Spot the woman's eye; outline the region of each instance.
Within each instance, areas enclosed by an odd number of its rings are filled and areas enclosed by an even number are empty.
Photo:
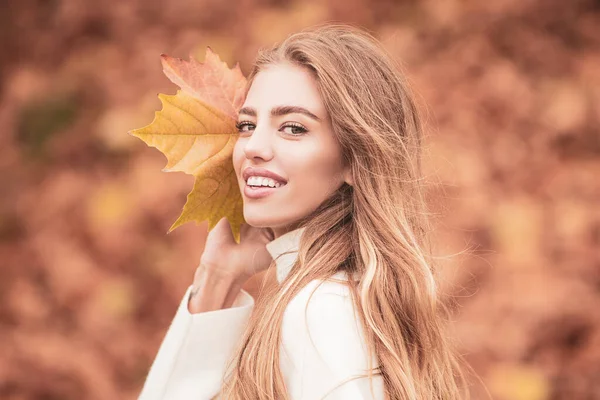
[[[307,132],[307,129],[303,126],[297,123],[288,123],[280,128],[279,130],[290,135],[295,136],[299,136]],[[249,132],[253,131],[255,129],[255,125],[248,121],[242,121],[236,123],[236,127],[238,132],[242,133]]]
[[[239,132],[246,132],[250,131],[250,128],[254,126],[252,123],[245,121],[240,122],[236,123],[236,127]],[[247,127],[248,127],[248,129],[244,129]]]
[[[307,131],[308,130],[301,125],[296,123],[292,123],[290,124],[285,125],[279,130],[284,131],[289,128],[289,130],[284,132],[294,136],[299,136],[307,132]]]

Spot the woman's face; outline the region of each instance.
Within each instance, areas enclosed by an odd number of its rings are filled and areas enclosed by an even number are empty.
[[[273,229],[276,238],[297,227],[296,223],[313,211],[345,182],[350,183],[349,168],[344,168],[341,149],[333,134],[330,119],[321,98],[314,78],[306,68],[286,63],[269,66],[256,75],[238,116],[238,127],[240,134],[233,151],[233,162],[244,203],[244,216],[247,223],[255,227],[268,227]],[[248,185],[261,185],[260,179],[252,178],[247,184],[244,172],[248,169],[265,169],[257,174],[264,177],[270,172],[277,174],[275,181],[284,183],[279,187],[254,189]]]

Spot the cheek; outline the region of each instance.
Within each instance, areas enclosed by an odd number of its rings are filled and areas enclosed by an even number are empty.
[[[290,171],[289,176],[294,183],[291,188],[295,193],[294,199],[301,199],[305,201],[309,200],[310,203],[319,203],[338,189],[343,180],[342,172],[341,155],[336,151],[331,151],[331,149],[321,147],[317,149],[311,149],[301,154],[297,154],[293,157],[285,158],[285,170]]]
[[[232,162],[237,176],[239,177],[242,164],[244,159],[243,146],[242,142],[239,138],[234,146],[232,157]]]

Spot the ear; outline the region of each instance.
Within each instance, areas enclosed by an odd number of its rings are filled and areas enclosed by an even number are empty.
[[[354,183],[352,178],[351,169],[349,166],[347,166],[344,171],[343,175],[344,177],[344,181],[347,183],[351,186],[353,186]]]

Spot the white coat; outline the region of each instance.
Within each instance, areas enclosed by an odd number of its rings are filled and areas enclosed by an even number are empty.
[[[368,367],[367,350],[361,325],[356,317],[348,288],[339,282],[327,281],[320,285],[309,300],[309,296],[320,281],[314,280],[299,292],[288,305],[285,311],[282,324],[282,341],[280,349],[280,367],[291,400],[384,400],[382,376],[378,375],[373,376],[371,393],[368,377],[350,379],[355,376],[365,374]],[[139,400],[202,400],[209,399],[216,395],[221,387],[226,365],[242,335],[254,306],[254,298],[242,289],[230,308],[194,314],[190,313],[187,306],[191,285],[183,297],[145,381]],[[299,228],[283,235],[268,243],[266,248],[276,262],[277,281],[281,283],[291,268],[297,256],[300,237],[305,228]],[[346,272],[339,272],[334,278],[347,279]],[[372,361],[373,368],[379,366],[375,355]],[[345,380],[349,380],[332,391],[328,392]]]

